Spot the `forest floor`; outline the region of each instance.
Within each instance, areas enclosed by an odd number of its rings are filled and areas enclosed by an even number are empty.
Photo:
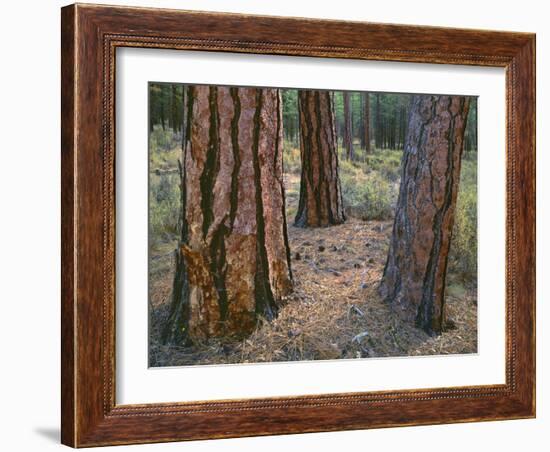
[[[289,242],[291,250],[294,291],[274,321],[260,323],[254,333],[245,340],[230,342],[214,340],[188,347],[162,345],[159,340],[161,329],[167,318],[170,304],[175,242],[167,242],[152,249],[150,272],[150,346],[149,361],[151,366],[170,366],[337,359],[475,353],[477,349],[477,291],[466,288],[449,276],[446,297],[448,318],[454,322],[455,328],[433,337],[410,324],[404,323],[378,295],[377,288],[384,268],[393,221],[365,221],[349,217],[344,224],[327,228],[307,229],[293,227],[293,217],[299,197],[299,175],[286,173],[285,178]]]

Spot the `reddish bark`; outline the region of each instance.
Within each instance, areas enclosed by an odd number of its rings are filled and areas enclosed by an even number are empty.
[[[260,316],[270,319],[274,317],[292,287],[286,227],[282,173],[282,114],[280,92],[274,89],[240,88],[193,86],[188,88],[188,114],[187,141],[184,154],[184,225],[181,245],[176,261],[173,299],[170,318],[164,332],[164,342],[181,343],[186,340],[226,336],[244,336],[252,332]]]
[[[300,135],[301,157],[302,164],[299,205],[295,220],[295,225],[301,227],[318,227],[339,224],[345,221],[340,184],[338,173],[338,159],[333,108],[329,91],[301,90],[298,95],[300,122]]]
[[[402,178],[388,257],[379,291],[408,321],[415,321],[417,326],[431,334],[441,332],[445,327],[445,284],[448,256],[459,182],[464,133],[469,104],[469,98],[458,96],[415,96],[412,101],[402,166]]]

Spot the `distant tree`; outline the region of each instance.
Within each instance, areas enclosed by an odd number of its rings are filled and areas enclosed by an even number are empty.
[[[365,150],[365,122],[364,99],[364,93],[359,93],[359,101],[360,105],[358,111],[359,120],[358,127],[356,127],[357,132],[358,131],[360,143],[360,148]],[[354,117],[358,116],[354,112]]]
[[[376,101],[376,105],[375,128],[375,146],[378,150],[382,148],[382,136],[383,138],[382,129],[382,125],[381,104],[380,100],[381,94],[376,92],[375,97]]]
[[[164,132],[166,129],[166,112],[167,108],[166,101],[166,93],[165,86],[161,85],[160,102],[160,123]]]
[[[186,129],[187,127],[187,117],[189,116],[187,98],[187,93],[188,87],[183,84],[181,94],[181,112],[180,116],[181,124],[181,132],[182,130],[181,138],[181,142],[182,152],[185,152],[185,147],[188,133]],[[184,162],[184,160],[181,161]]]
[[[351,96],[349,92],[343,91],[344,117],[344,126],[343,145],[346,152],[346,156],[348,160],[354,160],[353,137],[352,115],[351,100]]]
[[[148,112],[148,119],[149,133],[153,133],[156,118],[156,114],[157,104],[155,97],[155,86],[152,84],[149,85],[148,96],[149,107]]]
[[[477,151],[477,99],[472,97],[471,101],[469,114],[465,136],[465,150],[469,152],[473,151]]]
[[[370,140],[371,142],[370,133],[370,106],[369,93],[362,93],[363,104],[364,106],[362,110],[363,112],[363,129],[362,138],[363,146],[367,154],[370,153]]]
[[[285,139],[290,142],[298,146],[298,135],[299,137],[298,129],[299,127],[298,122],[298,112],[297,89],[286,89],[282,91],[281,89],[283,102],[283,128]]]
[[[399,108],[399,122],[397,134],[398,134],[397,145],[397,149],[404,149],[406,135],[407,121],[407,107],[403,102]]]
[[[372,110],[369,101],[368,111],[364,116],[370,116],[373,118],[372,123],[372,135],[368,134],[370,139],[374,138],[376,149],[385,149],[402,150],[404,146],[409,108],[410,100],[410,95],[398,94],[374,93],[374,102]],[[370,123],[372,119],[368,118]]]
[[[292,286],[284,204],[282,165],[282,100],[278,90],[272,89],[189,86],[186,91],[188,118],[182,168],[183,213],[181,239],[175,254],[176,265],[170,313],[162,335],[165,343],[183,344],[198,339],[229,336],[244,337],[254,330],[259,317],[273,319]]]
[[[166,111],[165,103],[169,101],[169,96],[167,92],[167,84],[151,83],[149,89],[149,103],[150,101],[149,116],[150,128],[152,132],[154,125],[160,125],[165,129],[165,109]]]
[[[302,164],[299,205],[295,220],[295,225],[301,227],[318,227],[339,224],[345,221],[340,183],[338,172],[338,157],[333,108],[330,91],[300,90],[298,94],[300,121],[300,143]]]
[[[170,112],[168,120],[169,129],[176,130],[176,127],[179,127],[178,121],[176,120],[177,116],[177,111],[178,107],[177,102],[177,92],[178,88],[176,84],[171,84],[171,90],[169,100],[169,108]]]
[[[402,163],[401,183],[387,261],[380,287],[380,294],[408,319],[430,334],[441,332],[445,327],[445,284],[448,256],[459,182],[464,135],[469,105],[469,98],[458,96],[443,96],[424,95],[413,97],[408,124],[408,131]]]
[[[182,123],[183,85],[178,84],[160,83],[151,83],[149,87],[149,100],[150,104],[149,113],[149,128],[152,132],[154,125],[160,125],[165,132],[167,127],[175,133],[180,132]]]

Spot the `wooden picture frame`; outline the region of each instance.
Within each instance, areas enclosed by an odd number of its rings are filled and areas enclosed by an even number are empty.
[[[62,425],[62,443],[75,447],[187,440],[491,420],[530,418],[535,416],[535,34],[242,15],[75,4],[62,8]],[[116,406],[115,401],[115,141],[115,50],[119,47],[137,47],[429,63],[503,67],[506,71],[506,383],[501,385],[336,394],[309,396]]]

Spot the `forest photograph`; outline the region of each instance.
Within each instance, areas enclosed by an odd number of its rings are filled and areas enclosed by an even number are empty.
[[[149,82],[148,87],[149,168],[148,361],[151,367],[354,359],[478,353],[477,268],[477,198],[478,143],[477,97],[457,95],[343,91],[207,85]]]

